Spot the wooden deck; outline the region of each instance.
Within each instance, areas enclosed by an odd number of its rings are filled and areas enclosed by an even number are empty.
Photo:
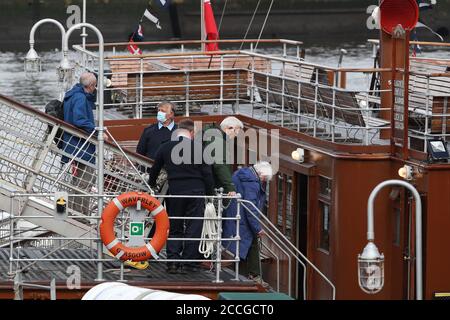
[[[128,285],[188,294],[200,294],[215,299],[220,292],[264,292],[265,290],[254,282],[240,276],[240,281],[233,280],[234,274],[231,269],[224,269],[220,275],[224,283],[215,283],[215,271],[203,270],[194,274],[167,274],[165,263],[151,261],[150,266],[147,270],[140,270],[125,268],[124,279]],[[95,281],[97,273],[96,262],[46,262],[38,262],[27,271],[22,273],[24,283],[38,284],[48,286],[52,278],[56,283],[57,299],[80,299],[90,289],[100,283]],[[9,266],[9,249],[0,249],[0,299],[14,299],[14,283],[12,278],[8,276]],[[52,258],[67,259],[89,259],[95,256],[95,252],[87,249],[63,249],[51,255]],[[120,262],[105,262],[103,266],[105,281],[118,281],[120,277]],[[50,299],[50,290],[23,287],[24,299]],[[69,266],[80,267],[81,283],[80,288],[71,290],[67,285],[67,280],[71,274],[67,272]],[[47,249],[24,248],[20,250],[21,258],[38,259],[51,251]],[[22,266],[26,265],[30,262],[24,262]]]

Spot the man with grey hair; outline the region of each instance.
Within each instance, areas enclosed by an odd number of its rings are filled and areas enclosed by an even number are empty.
[[[206,145],[217,144],[217,147],[222,151],[221,154],[216,154],[214,149],[211,155],[214,160],[213,167],[213,171],[215,184],[215,188],[223,188],[225,194],[232,196],[236,195],[235,188],[232,179],[233,168],[232,164],[229,160],[227,155],[233,151],[227,149],[234,147],[234,143],[229,143],[236,138],[239,133],[244,127],[242,122],[236,117],[231,116],[226,118],[220,123],[220,134],[211,134],[212,139],[206,143]],[[206,128],[203,134],[205,138],[209,136],[208,131],[211,130],[219,130],[217,127],[212,126]]]
[[[242,197],[242,199],[253,203],[254,206],[248,205],[244,208],[240,207],[239,233],[241,240],[239,243],[240,271],[242,274],[266,287],[268,285],[262,279],[260,264],[259,238],[264,234],[262,227],[259,221],[260,213],[266,204],[266,195],[267,185],[273,175],[273,170],[271,164],[265,161],[261,161],[252,166],[239,169],[233,175],[233,182],[236,186],[236,190]],[[237,237],[237,222],[234,220],[225,220],[223,223],[223,232],[222,237],[228,239]],[[234,198],[223,216],[227,218],[235,218],[238,210],[237,202]],[[226,250],[236,254],[236,241],[223,241],[222,243]]]
[[[64,121],[82,130],[88,135],[95,131],[95,124],[93,110],[95,105],[96,97],[94,93],[96,89],[97,80],[94,74],[85,71],[80,78],[80,82],[65,94],[64,101]],[[91,143],[87,143],[83,148],[86,140],[64,131],[63,138],[63,146],[62,150],[67,154],[73,157],[76,157],[76,161],[73,161],[71,169],[72,177],[72,186],[75,187],[74,193],[90,193],[92,185],[95,181],[95,145]],[[68,203],[72,209],[81,213],[89,213],[89,198],[83,198],[75,197],[73,202]],[[62,163],[68,163],[70,160],[68,156],[62,156]]]

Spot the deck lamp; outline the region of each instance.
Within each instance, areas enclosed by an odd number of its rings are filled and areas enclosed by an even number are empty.
[[[369,294],[375,294],[381,291],[384,285],[384,255],[380,253],[378,249],[375,244],[370,240],[362,252],[362,254],[358,255],[358,279],[360,288],[365,292]]]
[[[429,140],[427,141],[428,147],[428,155],[430,160],[438,162],[439,161],[447,161],[450,157],[450,155],[446,145],[445,141],[439,139],[437,140]]]
[[[301,148],[297,148],[296,150],[292,152],[291,156],[293,160],[300,162],[298,163],[303,163],[305,159],[305,150]]]
[[[384,255],[379,253],[378,249],[374,243],[375,239],[374,222],[374,205],[376,197],[383,188],[390,186],[403,186],[411,192],[415,200],[415,236],[416,270],[415,278],[416,300],[423,300],[423,280],[422,237],[422,204],[420,194],[414,186],[407,182],[402,180],[388,180],[380,183],[373,189],[369,196],[367,210],[367,239],[368,243],[364,249],[362,254],[358,255],[358,282],[361,289],[368,294],[375,294],[382,290],[384,283]]]
[[[414,173],[412,167],[408,165],[405,165],[398,170],[398,175],[402,178],[408,181],[414,180],[413,179]]]
[[[26,76],[30,78],[34,78],[36,75],[40,73],[42,69],[41,66],[41,59],[35,50],[33,45],[30,45],[30,48],[25,58],[24,65],[24,69]]]
[[[71,66],[71,65],[67,57],[67,53],[65,52],[61,61],[60,65],[57,69],[58,80],[64,91],[66,91],[71,88],[69,87],[72,85],[75,73],[75,68]]]
[[[66,32],[62,24],[56,20],[52,19],[42,19],[34,24],[30,32],[29,38],[29,42],[30,48],[25,59],[25,65],[24,69],[27,77],[33,78],[42,71],[41,64],[41,59],[37,53],[34,48],[35,42],[35,34],[37,30],[41,25],[46,24],[52,24],[57,26],[61,33],[61,39],[64,40]],[[70,66],[70,64],[67,58],[67,51],[62,50],[63,56],[60,67],[58,69],[58,74],[60,82],[69,78],[70,76],[73,77],[74,71]]]

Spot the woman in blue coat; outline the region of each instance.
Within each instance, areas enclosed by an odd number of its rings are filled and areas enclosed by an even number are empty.
[[[259,212],[250,204],[246,204],[247,210],[240,205],[240,210],[239,235],[241,239],[239,242],[239,256],[241,260],[240,266],[241,274],[253,279],[261,278],[259,246],[258,238],[264,233],[258,220],[260,216]],[[270,180],[273,174],[272,166],[267,162],[258,162],[258,163],[251,167],[247,167],[240,169],[233,174],[232,180],[236,188],[236,192],[240,194],[243,200],[251,201],[261,212],[265,204],[266,198],[266,182]],[[232,238],[236,237],[236,220],[225,220],[223,223],[223,238]],[[233,200],[230,205],[224,212],[224,217],[236,217],[237,211],[237,201]],[[236,255],[236,241],[223,241],[224,248]]]

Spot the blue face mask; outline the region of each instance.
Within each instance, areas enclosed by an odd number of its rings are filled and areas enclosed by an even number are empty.
[[[161,123],[163,123],[167,121],[166,115],[167,114],[161,111],[158,111],[157,116],[157,120]]]

